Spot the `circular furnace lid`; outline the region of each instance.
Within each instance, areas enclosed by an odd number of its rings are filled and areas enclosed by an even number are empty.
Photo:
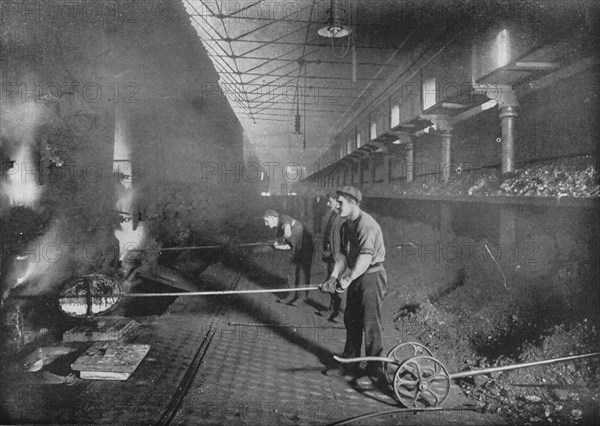
[[[87,317],[107,312],[114,308],[120,300],[120,297],[111,296],[122,292],[120,283],[115,279],[107,275],[95,274],[82,276],[65,282],[58,301],[60,310],[69,316],[78,317]]]

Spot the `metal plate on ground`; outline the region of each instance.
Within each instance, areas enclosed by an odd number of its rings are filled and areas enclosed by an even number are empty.
[[[149,350],[151,345],[139,344],[129,344],[113,342],[97,342],[72,364],[71,368],[80,372],[81,378],[87,379],[110,380],[127,380],[141,362]]]

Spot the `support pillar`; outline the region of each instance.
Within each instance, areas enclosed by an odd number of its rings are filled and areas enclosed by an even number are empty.
[[[500,85],[488,86],[484,85],[476,89],[476,93],[483,93],[490,99],[497,101],[499,110],[499,117],[501,122],[502,138],[502,147],[501,170],[503,174],[514,171],[515,167],[515,129],[517,113],[518,101],[516,94],[511,86],[504,86]]]
[[[412,140],[406,144],[406,178],[407,182],[412,182],[414,179],[414,170],[415,166],[414,161],[414,143]]]
[[[451,144],[453,133],[448,130],[444,130],[441,134],[441,163],[442,181],[446,182],[449,180],[451,173],[450,174],[451,162]]]
[[[515,171],[515,133],[516,117],[518,116],[516,104],[512,106],[501,106],[499,116],[501,121],[502,137],[502,155],[501,170],[503,174],[506,173]]]
[[[451,144],[453,136],[453,128],[447,116],[443,115],[439,116],[433,116],[432,119],[441,135],[441,156],[440,160],[442,181],[447,182],[451,175],[450,168],[451,170],[452,154]]]

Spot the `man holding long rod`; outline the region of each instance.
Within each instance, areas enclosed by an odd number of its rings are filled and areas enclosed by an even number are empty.
[[[386,291],[387,277],[383,264],[385,257],[385,249],[381,228],[372,216],[361,210],[362,193],[356,188],[347,185],[336,192],[337,207],[341,217],[347,219],[341,228],[341,251],[344,256],[339,257],[328,280],[320,286],[322,292],[331,293],[341,293],[347,291],[346,309],[344,316],[344,322],[346,329],[346,340],[342,358],[361,357],[362,338],[364,333],[366,356],[381,356],[383,350],[381,316],[381,306]],[[366,376],[358,377],[355,381],[356,385],[364,389],[373,388],[383,377],[382,362],[367,362]],[[339,365],[324,372],[327,376],[339,376],[350,378],[360,375],[356,368]]]
[[[290,250],[289,264],[287,268],[287,284],[288,288],[293,289],[299,286],[302,278],[305,285],[309,287],[311,266],[313,254],[313,243],[311,234],[304,228],[301,222],[287,215],[281,215],[275,210],[269,209],[264,212],[263,218],[265,225],[272,229],[277,228],[276,241],[273,247],[280,250]],[[278,299],[278,302],[294,306],[294,302],[299,298],[297,291],[291,291],[291,298]],[[304,296],[308,299],[308,293]]]
[[[341,227],[345,220],[344,218],[341,218],[337,209],[337,202],[336,195],[332,193],[326,193],[326,197],[329,210],[328,214],[324,215],[322,227],[323,233],[323,249],[322,260],[326,263],[327,269],[327,277],[331,276],[336,263],[336,259],[341,256],[340,247],[341,232]],[[341,303],[341,296],[336,292],[330,295],[330,304],[328,309],[329,315],[328,320],[334,322],[339,314]],[[323,316],[323,313],[319,312],[318,315]]]

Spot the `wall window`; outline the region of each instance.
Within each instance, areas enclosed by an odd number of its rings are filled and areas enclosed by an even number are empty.
[[[371,124],[370,131],[370,139],[373,140],[377,138],[377,123],[375,122]]]
[[[506,65],[509,61],[509,54],[508,50],[509,46],[508,36],[508,32],[505,28],[497,35],[496,39],[497,63],[497,67],[501,67]]]
[[[394,105],[391,110],[391,116],[390,125],[392,128],[399,125],[400,123],[400,108],[398,105]]]
[[[352,152],[353,151],[352,146],[352,138],[348,137],[346,137],[346,146],[347,152],[348,154]]]
[[[435,77],[434,77],[423,80],[422,89],[423,111],[435,105],[436,101],[436,81]]]
[[[361,147],[361,135],[359,131],[357,131],[356,136],[356,147],[357,149]]]

